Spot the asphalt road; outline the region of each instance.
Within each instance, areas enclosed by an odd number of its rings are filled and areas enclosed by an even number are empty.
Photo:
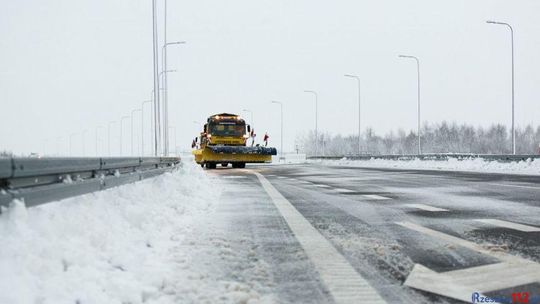
[[[231,259],[216,259],[223,267],[220,276],[245,282],[261,295],[269,295],[270,302],[301,303],[363,302],[368,303],[453,303],[470,302],[475,291],[481,296],[512,298],[512,293],[529,293],[529,303],[539,303],[540,290],[540,177],[452,172],[332,167],[313,165],[291,165],[287,166],[252,166],[245,170],[229,169],[208,170],[208,174],[216,175],[232,190],[223,192],[225,204],[218,207],[221,218],[220,238],[231,244]]]

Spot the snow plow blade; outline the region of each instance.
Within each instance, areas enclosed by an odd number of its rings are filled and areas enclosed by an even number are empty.
[[[277,154],[276,148],[262,147],[229,146],[207,146],[206,148],[193,151],[193,153],[195,160],[198,164],[225,164],[230,163],[234,165],[239,163],[241,168],[247,163],[270,163],[272,160],[272,156]]]
[[[270,147],[257,147],[235,146],[209,146],[208,148],[212,150],[212,152],[216,153],[229,154],[248,154],[269,155],[277,155],[277,151],[276,148]]]

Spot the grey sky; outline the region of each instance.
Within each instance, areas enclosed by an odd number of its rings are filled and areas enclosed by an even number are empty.
[[[178,146],[186,149],[201,127],[191,121],[202,121],[210,114],[221,112],[241,113],[244,108],[253,110],[256,130],[260,137],[267,130],[274,145],[279,144],[279,107],[269,100],[278,100],[284,102],[286,151],[293,149],[295,135],[314,128],[314,98],[302,91],[308,89],[319,91],[319,129],[334,133],[353,134],[357,127],[356,83],[342,75],[348,73],[360,75],[363,83],[363,127],[371,126],[380,134],[396,128],[414,129],[416,121],[416,74],[414,62],[396,58],[401,53],[416,55],[421,59],[422,79],[423,121],[436,122],[444,120],[483,125],[499,122],[510,125],[510,56],[509,31],[504,27],[485,24],[486,19],[510,22],[515,27],[516,59],[516,125],[538,124],[540,115],[540,61],[537,57],[540,50],[540,1],[502,1],[408,1],[392,0],[380,1],[169,1],[168,41],[186,40],[189,44],[169,48],[169,67],[179,71],[169,76],[170,124],[178,128]],[[21,152],[55,152],[57,147],[67,153],[69,134],[74,133],[74,150],[81,152],[81,131],[86,130],[86,153],[94,153],[95,127],[101,125],[99,153],[105,154],[107,122],[119,119],[148,99],[152,88],[151,1],[106,1],[102,0],[54,1],[3,1],[0,17],[0,148]],[[130,150],[127,132],[124,141],[124,151]],[[117,143],[118,123],[113,134]]]

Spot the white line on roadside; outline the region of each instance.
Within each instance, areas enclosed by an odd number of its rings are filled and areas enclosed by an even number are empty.
[[[390,200],[391,198],[386,197],[378,195],[370,194],[372,195],[361,195],[365,198],[372,200]]]
[[[298,241],[318,271],[322,280],[328,289],[333,298],[336,303],[386,303],[377,292],[348,262],[325,237],[321,235],[297,209],[276,189],[272,185],[266,178],[257,172],[253,172],[258,178],[261,184],[285,220]]]
[[[281,176],[276,177],[279,179],[287,179],[287,177]]]
[[[524,232],[540,232],[540,228],[511,222],[495,219],[475,219],[474,221],[480,222],[485,224],[506,228],[516,230]]]
[[[406,204],[405,206],[407,207],[414,208],[426,211],[435,212],[446,212],[450,210],[439,208],[423,204]]]

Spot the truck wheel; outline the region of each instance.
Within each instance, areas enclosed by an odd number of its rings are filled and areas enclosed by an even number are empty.
[[[238,168],[245,168],[246,167],[246,163],[238,163]]]
[[[214,163],[206,163],[206,168],[209,169],[216,169],[216,164]]]
[[[224,167],[228,167],[228,163],[222,163],[221,166]]]

